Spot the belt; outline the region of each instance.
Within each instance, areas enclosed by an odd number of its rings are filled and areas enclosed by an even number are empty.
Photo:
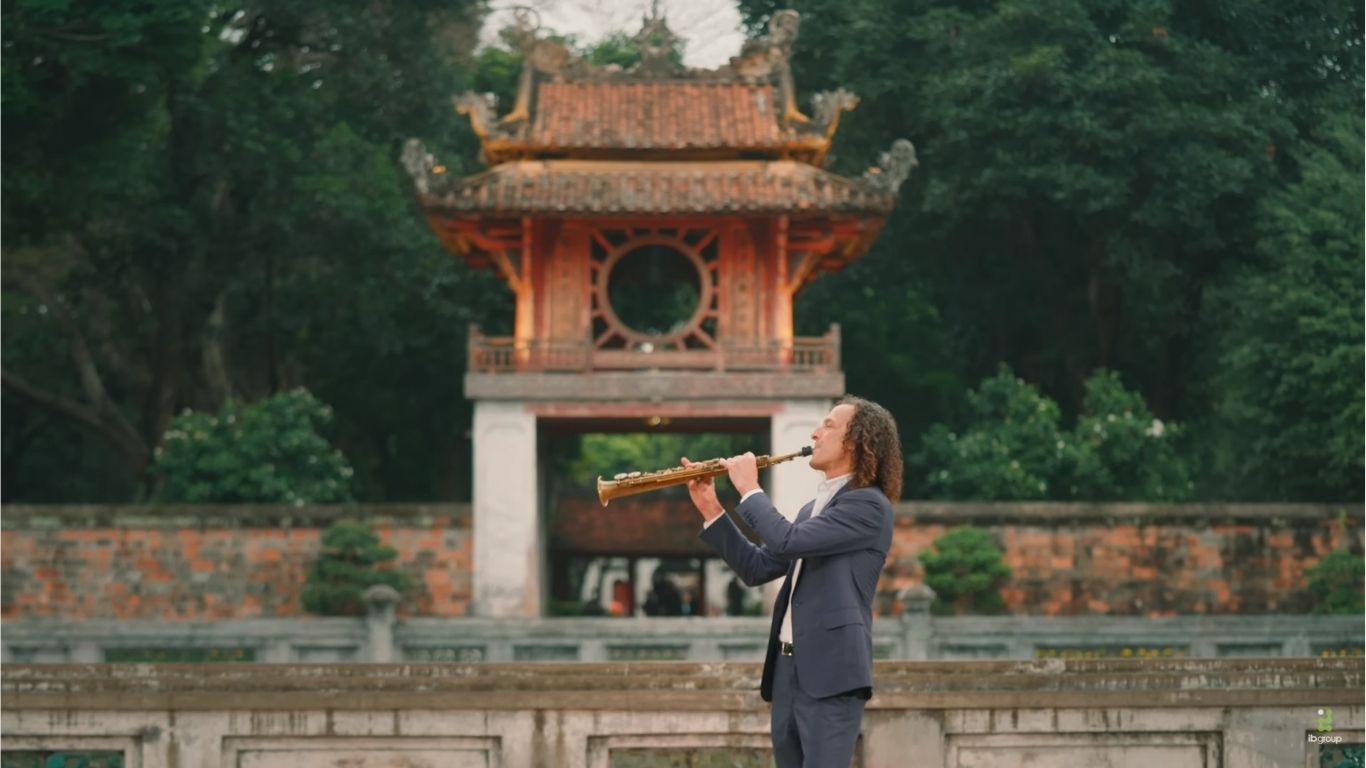
[[[779,642],[779,654],[785,656],[794,656],[794,651],[793,644],[786,642]]]

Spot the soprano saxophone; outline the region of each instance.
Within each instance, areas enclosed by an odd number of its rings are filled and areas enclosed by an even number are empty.
[[[688,467],[680,466],[649,473],[635,472],[618,474],[611,480],[604,480],[600,475],[597,480],[598,497],[605,508],[612,499],[655,491],[663,488],[686,483],[692,480],[718,476],[727,473],[719,458],[696,463]],[[757,467],[761,469],[800,457],[811,456],[812,450],[811,446],[805,446],[798,451],[775,456],[761,455],[756,457]]]

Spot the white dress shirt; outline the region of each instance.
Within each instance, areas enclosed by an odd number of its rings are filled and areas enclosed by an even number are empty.
[[[853,473],[825,480],[819,483],[817,492],[810,517],[813,518],[821,513],[832,497],[845,485],[850,481]],[[798,559],[795,566],[789,597],[789,601],[779,633],[779,641],[789,643],[793,642],[793,625],[792,620],[793,614],[791,602],[796,590],[797,584],[802,568],[803,560]]]

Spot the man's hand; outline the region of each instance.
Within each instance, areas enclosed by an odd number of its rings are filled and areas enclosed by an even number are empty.
[[[713,479],[710,476],[687,481],[689,496],[705,520],[709,522],[724,513],[724,509],[718,499]],[[681,462],[684,467],[689,467],[695,465],[686,457],[682,457]]]
[[[730,479],[735,489],[742,497],[751,490],[759,489],[757,464],[755,456],[751,451],[741,455],[722,460],[722,464],[726,467]]]

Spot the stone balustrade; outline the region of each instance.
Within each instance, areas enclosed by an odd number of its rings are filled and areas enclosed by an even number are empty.
[[[756,693],[760,668],[753,663],[645,663],[325,665],[6,665],[0,672],[0,725],[7,759],[76,751],[119,758],[127,768],[338,768],[342,766],[538,766],[616,768],[679,765],[768,765],[767,708]],[[856,764],[862,767],[1161,766],[1165,768],[1277,768],[1332,764],[1363,741],[1362,666],[1360,659],[1238,659],[1088,660],[1045,659],[1007,662],[877,662],[874,695],[865,717]]]
[[[418,618],[395,620],[391,605],[363,619],[329,618],[248,619],[196,622],[11,620],[4,623],[0,659],[7,663],[96,663],[110,661],[400,662],[629,661],[761,661],[770,621],[766,617],[680,618],[568,618],[516,620]],[[1312,615],[1141,617],[934,617],[913,609],[901,617],[874,620],[874,656],[889,660],[991,660],[1045,658],[1361,657],[1366,640],[1361,617]]]

